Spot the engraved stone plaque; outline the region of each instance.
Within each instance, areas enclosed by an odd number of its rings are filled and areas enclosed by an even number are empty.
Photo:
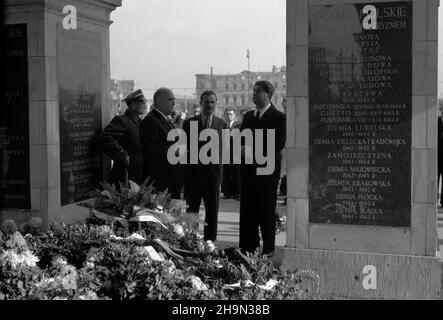
[[[1,96],[1,106],[0,127],[5,140],[0,152],[1,162],[0,177],[0,208],[17,209],[31,209],[30,190],[30,179],[29,114],[27,38],[27,24],[14,24],[12,25],[4,25],[1,30],[3,43],[1,57],[3,66]]]
[[[101,129],[101,97],[102,79],[101,42],[100,35],[92,32],[87,32],[79,29],[73,30],[65,30],[59,26],[58,33],[58,53],[60,140],[61,200],[61,204],[64,205],[84,200],[90,198],[98,182],[102,180],[102,158],[100,153],[94,145],[94,139]]]
[[[412,1],[332,5],[314,5],[309,7],[309,170],[309,222],[314,223],[324,223],[408,227],[411,222],[411,114],[412,92]],[[366,16],[363,9],[367,5],[375,6],[377,14],[375,28],[369,28],[363,23]]]

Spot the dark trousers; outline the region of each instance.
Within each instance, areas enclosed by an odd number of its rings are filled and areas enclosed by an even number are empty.
[[[226,164],[224,165],[223,166],[223,175],[221,191],[223,192],[225,197],[237,197],[240,193],[238,180],[239,180],[240,171],[239,173],[240,165],[236,164]]]
[[[204,204],[205,208],[205,221],[207,224],[204,228],[204,241],[208,240],[215,241],[217,236],[218,213],[219,207],[219,186],[186,186],[187,197],[188,207],[188,212],[193,213],[198,213],[199,211],[201,200],[203,199]]]
[[[241,192],[240,209],[240,234],[239,245],[243,252],[248,252],[253,253],[260,246],[259,237],[259,228],[261,232],[263,243],[262,254],[268,254],[274,251],[275,247],[276,218],[275,214],[276,210],[277,192],[278,182],[270,183],[243,184]]]

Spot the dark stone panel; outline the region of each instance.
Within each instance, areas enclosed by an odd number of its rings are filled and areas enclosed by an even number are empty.
[[[30,189],[29,112],[28,85],[27,24],[15,24],[13,25],[3,25],[1,29],[2,38],[1,67],[2,86],[1,87],[0,128],[3,139],[0,154],[1,163],[0,174],[0,208],[17,209],[31,209]]]
[[[91,198],[94,189],[98,186],[98,182],[102,180],[102,156],[95,144],[95,138],[102,128],[101,122],[102,68],[101,43],[100,34],[79,30],[66,30],[58,28],[58,65],[59,87],[60,157],[61,204],[65,205]]]
[[[310,201],[309,218],[310,223],[325,223],[409,227],[411,222],[411,146],[412,78],[412,1],[309,6],[309,138],[310,142],[309,157],[309,197]],[[368,4],[375,6],[377,10],[377,29],[363,29],[363,8]]]

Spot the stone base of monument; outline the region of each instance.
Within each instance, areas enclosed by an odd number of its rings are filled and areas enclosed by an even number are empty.
[[[441,299],[441,281],[442,265],[437,257],[413,256],[336,251],[307,249],[285,248],[282,269],[287,270],[302,270],[311,269],[319,275],[319,289],[318,296],[325,299],[418,299]]]

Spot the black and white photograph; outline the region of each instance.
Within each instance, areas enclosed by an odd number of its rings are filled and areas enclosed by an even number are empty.
[[[443,53],[443,6],[436,0],[4,0],[1,8],[0,75],[0,301],[35,300],[104,301],[115,303],[134,301],[167,319],[220,318],[281,319],[309,300],[334,306],[334,301],[443,300],[443,70],[438,60]]]

